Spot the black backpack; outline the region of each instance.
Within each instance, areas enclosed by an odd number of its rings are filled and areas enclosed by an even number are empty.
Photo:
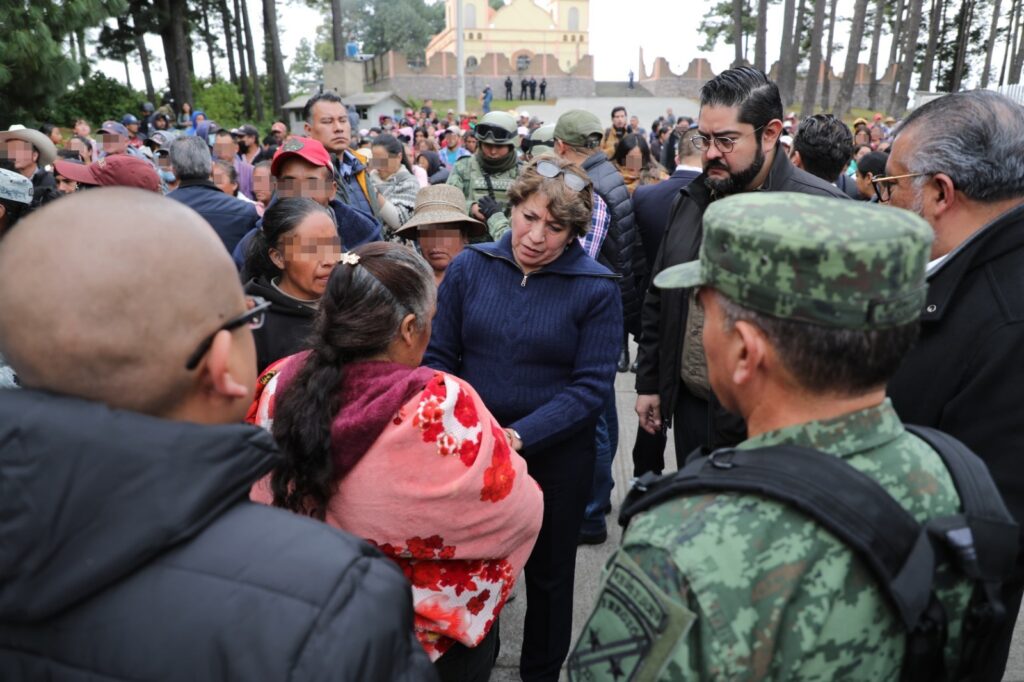
[[[873,479],[838,458],[804,447],[782,445],[750,450],[720,449],[707,455],[695,450],[680,471],[663,477],[647,473],[637,481],[624,502],[619,521],[625,528],[633,516],[672,497],[716,491],[749,492],[785,503],[800,510],[839,538],[867,564],[907,632],[906,650],[900,679],[909,681],[974,680],[987,663],[998,632],[1014,624],[1008,620],[1001,592],[1013,572],[1018,546],[1018,526],[1006,508],[983,462],[958,440],[937,430],[907,425],[907,430],[924,440],[940,455],[954,482],[961,501],[962,513],[935,518],[921,525]],[[963,627],[963,654],[958,670],[946,670],[943,649],[946,643],[947,617],[934,589],[935,566],[945,560],[974,585]]]

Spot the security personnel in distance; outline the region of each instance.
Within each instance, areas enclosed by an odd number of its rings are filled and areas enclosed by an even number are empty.
[[[885,384],[915,340],[925,290],[925,272],[932,235],[926,223],[908,212],[793,193],[757,193],[727,197],[707,207],[699,259],[662,271],[653,284],[661,288],[698,288],[699,304],[706,313],[703,337],[711,386],[726,408],[744,417],[749,434],[738,450],[785,444],[816,449],[821,457],[836,457],[873,479],[918,522],[960,512],[960,497],[938,453],[905,429],[885,394]],[[568,663],[571,680],[898,680],[905,651],[905,630],[864,562],[842,541],[793,507],[755,494],[720,492],[671,497],[634,517],[617,552],[606,566],[601,594]],[[947,573],[935,591],[947,615],[948,635],[944,649],[947,669],[956,669],[963,639],[963,616],[970,597],[970,584]]]
[[[507,212],[507,190],[518,176],[520,166],[516,150],[520,144],[516,123],[512,115],[505,112],[490,112],[481,118],[474,131],[479,144],[473,156],[458,161],[446,183],[460,188],[466,198],[467,210],[471,216],[487,224],[490,237],[496,241],[510,228]]]

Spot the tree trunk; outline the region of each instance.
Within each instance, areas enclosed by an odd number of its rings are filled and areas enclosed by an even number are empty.
[[[904,28],[903,60],[898,70],[898,87],[889,112],[900,117],[905,113],[909,99],[910,80],[913,74],[914,61],[921,23],[923,0],[910,0],[909,16]]]
[[[738,67],[744,62],[743,45],[743,30],[742,25],[744,0],[732,0],[732,18],[733,24],[732,31],[732,35],[734,46],[734,60],[731,67]]]
[[[238,51],[240,75],[241,88],[243,96],[243,107],[246,117],[252,117],[253,109],[253,105],[251,93],[251,84],[249,80],[246,62],[245,44],[243,39],[241,13],[239,4],[240,0],[233,0],[234,10],[234,25],[236,36],[236,43]]]
[[[1012,0],[1010,16],[1010,22],[1007,28],[1007,39],[1004,48],[1004,53],[1000,71],[999,86],[1006,85],[1007,68],[1010,63],[1011,45],[1014,41],[1013,31],[1016,25],[1018,13],[1020,9],[1021,0]]]
[[[185,27],[186,17],[186,0],[157,0],[156,7],[160,18],[159,23],[168,74],[168,82],[173,97],[180,107],[184,101],[194,105],[189,66],[188,65],[190,51]]]
[[[791,104],[795,103],[796,95],[796,85],[797,69],[801,60],[800,57],[801,54],[800,49],[802,40],[803,26],[806,9],[806,0],[799,0],[799,2],[791,44],[786,48],[789,53],[789,58],[790,69],[787,84],[787,92],[782,95],[782,102]]]
[[[263,104],[260,92],[259,79],[252,36],[250,20],[246,0],[240,0],[240,4],[243,24],[247,57],[249,69],[252,81],[252,89],[256,115],[257,120],[263,120]]]
[[[834,45],[835,24],[837,7],[837,0],[831,0],[828,35],[826,43],[827,47],[824,56],[824,68],[822,77],[821,92],[821,107],[823,111],[831,111],[831,62]]]
[[[763,72],[767,72],[768,68],[766,61],[767,20],[768,0],[758,0],[757,15],[754,62],[755,67]]]
[[[869,71],[870,77],[868,99],[869,97],[869,108],[873,110],[876,109],[879,85],[878,64],[878,60],[880,48],[881,31],[884,17],[884,0],[876,0],[875,13],[873,23],[871,48],[869,58]]]
[[[207,49],[207,53],[210,65],[210,79],[211,83],[217,83],[217,78],[216,64],[214,52],[214,43],[210,29],[209,20],[209,5],[205,2],[202,8],[203,36]]]
[[[83,77],[88,76],[91,70],[91,66],[87,57],[85,49],[86,37],[84,28],[79,28],[76,32],[76,39],[79,58],[79,62],[81,69],[81,73]]]
[[[226,52],[228,60],[229,76],[230,81],[237,86],[238,83],[238,74],[236,68],[233,42],[232,19],[226,0],[218,0],[219,9],[226,42]]]
[[[284,105],[288,100],[287,84],[278,32],[275,0],[263,0],[264,28],[268,67],[271,78],[273,101],[273,107],[276,115],[282,115]]]
[[[126,80],[126,84],[129,90],[133,90],[131,79],[129,65],[129,59],[126,53],[123,59],[123,64],[125,72]]]
[[[892,110],[900,83],[899,79],[900,67],[903,61],[901,50],[904,39],[903,25],[905,12],[908,8],[904,0],[899,0],[896,14],[894,18],[892,41],[890,48],[890,65],[897,65],[896,74],[890,86],[885,101],[878,104],[887,111]]]
[[[1017,84],[1020,82],[1022,67],[1024,67],[1024,30],[1022,30],[1024,6],[1017,12],[1017,25],[1014,34],[1015,47],[1014,48],[1014,57],[1011,63],[1011,67],[1009,75],[1009,84]]]
[[[155,89],[153,84],[149,54],[145,44],[144,35],[145,31],[141,28],[137,11],[132,14],[133,28],[133,35],[137,52],[138,52],[141,66],[143,73],[147,96],[150,102],[157,103],[157,99]]]
[[[782,38],[780,46],[779,67],[776,81],[778,86],[783,104],[788,105],[792,99],[792,88],[789,84],[792,80],[795,67],[790,61],[795,19],[795,0],[784,0]]]
[[[931,0],[928,40],[926,51],[922,64],[918,90],[925,91],[930,91],[934,68],[934,62],[941,26],[941,20],[944,13],[944,0]]]
[[[345,57],[345,44],[343,31],[342,0],[331,0],[331,6],[332,24],[331,31],[334,55],[335,61],[342,61]]]
[[[821,64],[821,46],[825,17],[825,12],[827,0],[815,0],[815,9],[813,25],[810,38],[810,45],[809,66],[806,78],[801,110],[801,116],[805,117],[814,113],[814,105],[816,98],[818,81]]]
[[[961,6],[957,43],[957,48],[954,63],[950,91],[959,92],[966,67],[967,44],[973,20],[974,11],[976,0],[965,0]]]
[[[868,0],[856,0],[850,31],[846,60],[836,105],[833,111],[836,115],[842,117],[849,111],[863,39]]]
[[[986,48],[986,56],[980,84],[980,89],[987,89],[990,79],[990,74],[995,44],[997,36],[1001,5],[1001,0],[994,0],[993,12],[990,27],[989,37]]]

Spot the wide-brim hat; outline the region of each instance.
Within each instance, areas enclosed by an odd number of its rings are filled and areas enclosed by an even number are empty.
[[[57,150],[52,140],[41,132],[17,124],[12,126],[6,131],[0,132],[0,142],[6,143],[8,139],[16,139],[28,142],[33,145],[39,154],[38,167],[50,166],[57,157]]]
[[[425,225],[442,225],[467,231],[468,235],[472,237],[482,236],[488,232],[485,224],[467,215],[464,193],[456,187],[445,184],[424,187],[418,192],[413,216],[395,232],[399,234],[411,231]]]

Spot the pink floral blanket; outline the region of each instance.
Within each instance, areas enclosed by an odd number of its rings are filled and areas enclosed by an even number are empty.
[[[527,473],[525,461],[509,447],[504,434],[475,391],[460,378],[436,371],[423,388],[397,410],[375,441],[339,483],[327,513],[326,522],[370,541],[400,566],[412,585],[416,635],[431,659],[436,660],[457,641],[473,647],[485,637],[503,607],[531,551],[541,525],[543,502],[539,486]],[[290,362],[301,362],[302,356],[290,356],[269,367],[260,378],[257,398],[249,414],[249,421],[270,429],[274,416],[274,400],[282,370],[287,377]],[[255,501],[271,504],[269,477],[255,484],[250,496]]]

